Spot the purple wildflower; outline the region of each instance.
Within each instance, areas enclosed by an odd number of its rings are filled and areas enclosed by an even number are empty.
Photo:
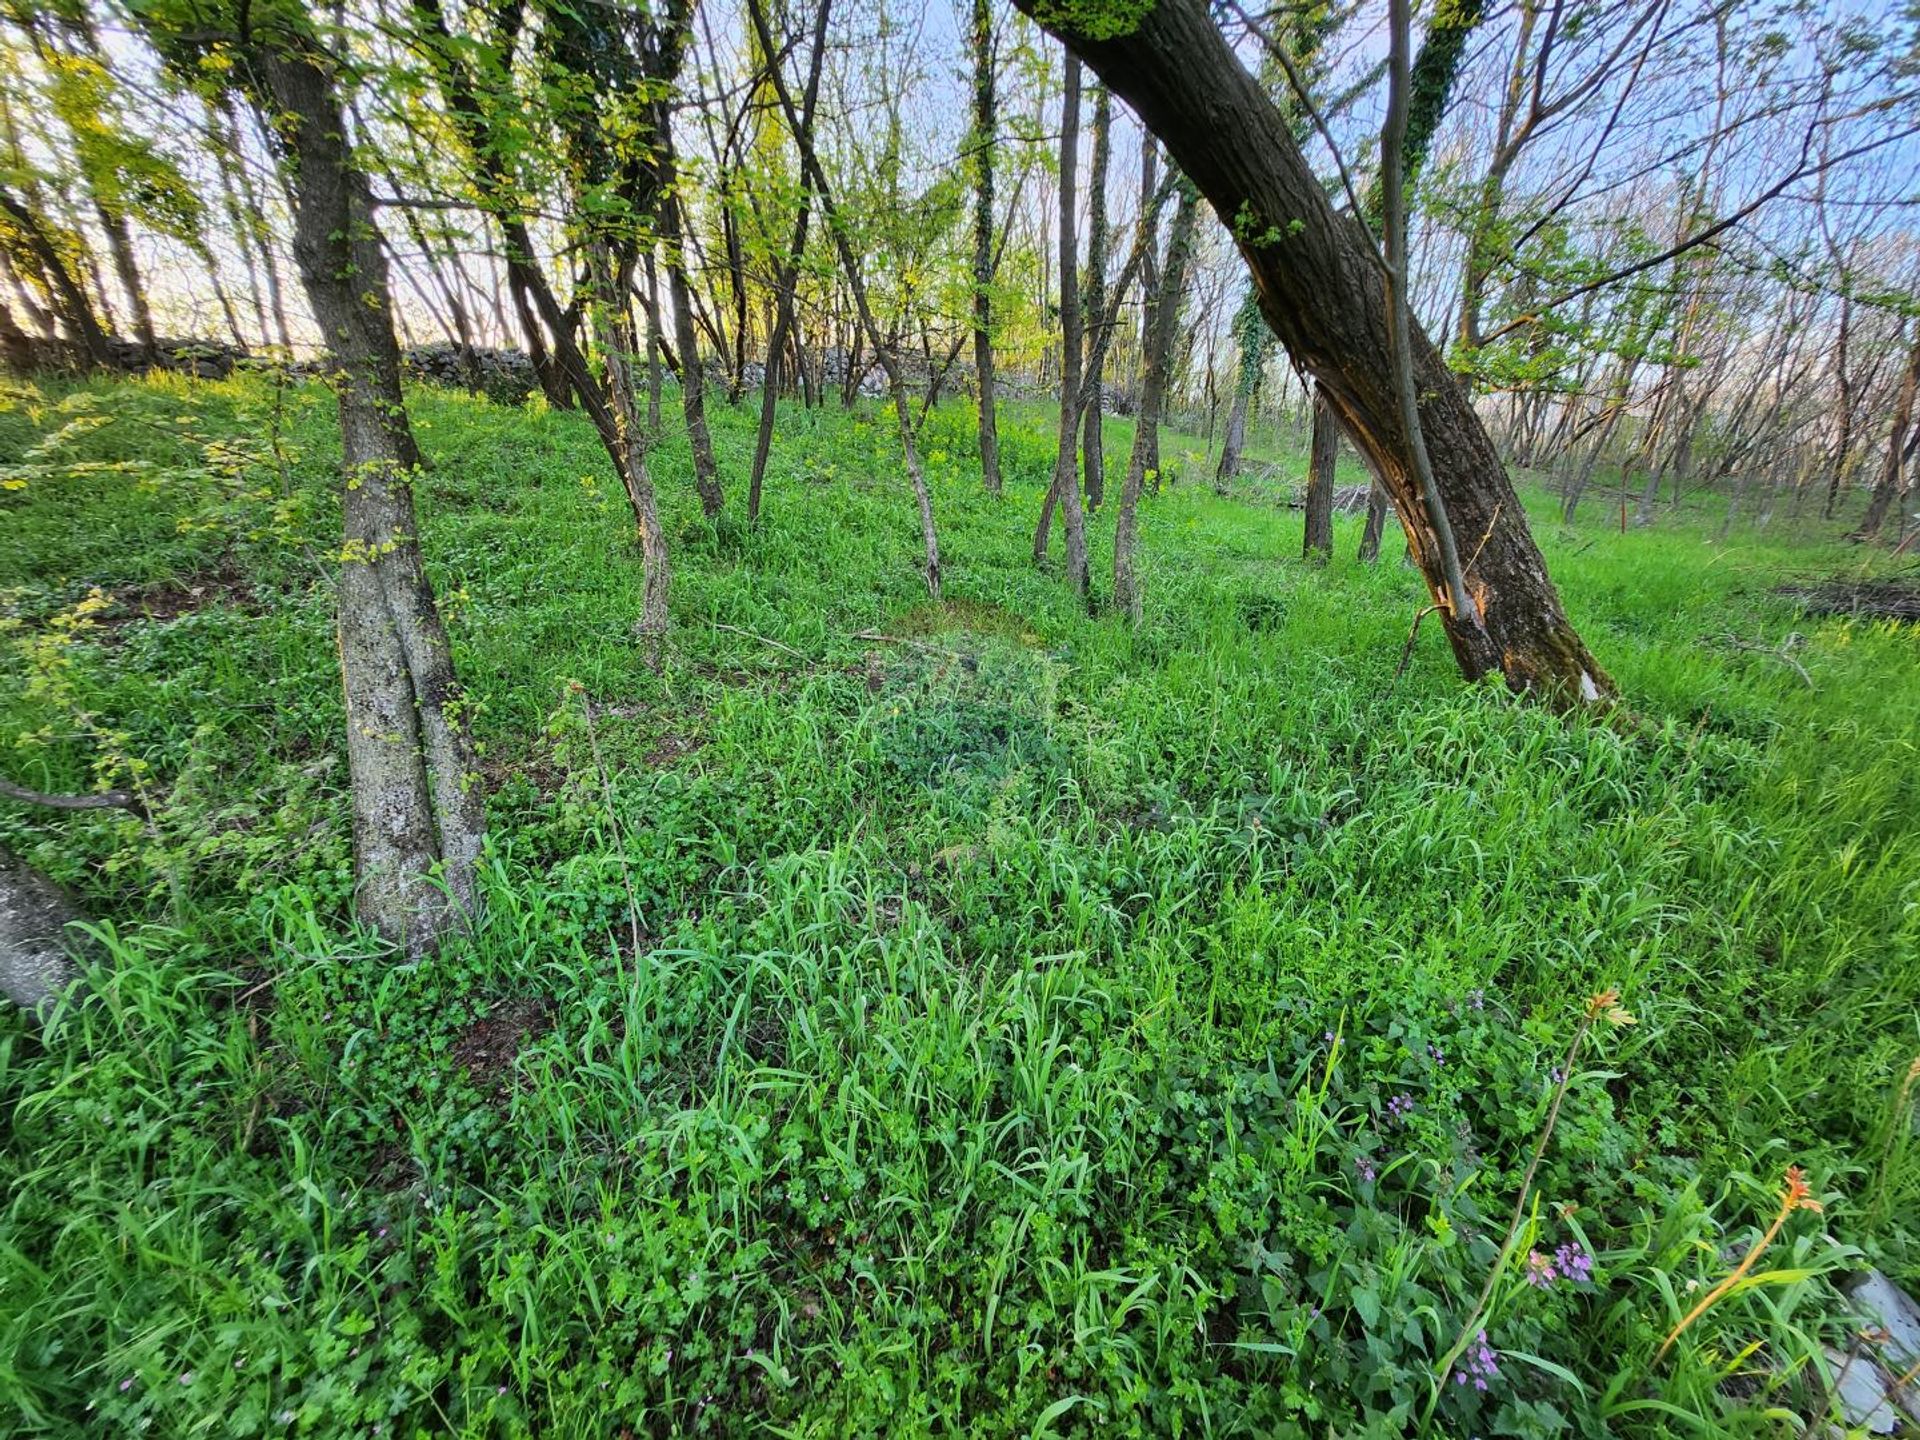
[[[1376,1170],[1368,1157],[1361,1155],[1354,1158],[1355,1169],[1361,1181],[1365,1183],[1373,1183],[1376,1178]]]
[[[1430,1043],[1428,1047],[1428,1052],[1431,1059],[1436,1066],[1444,1066],[1446,1059],[1445,1051],[1439,1045]]]
[[[1556,1249],[1555,1262],[1562,1274],[1575,1283],[1590,1283],[1592,1278],[1592,1258],[1577,1240],[1564,1243]]]
[[[1490,1346],[1486,1332],[1481,1329],[1475,1343],[1469,1346],[1463,1357],[1461,1366],[1453,1372],[1456,1386],[1465,1387],[1470,1383],[1474,1390],[1485,1393],[1490,1389],[1489,1382],[1499,1376],[1499,1369],[1496,1357]]]
[[[1481,989],[1476,989],[1469,993],[1468,1004],[1473,1011],[1483,1011],[1485,1006],[1485,991]]]
[[[1404,1124],[1413,1111],[1415,1102],[1411,1096],[1403,1092],[1392,1097],[1387,1104],[1387,1116],[1390,1121]]]

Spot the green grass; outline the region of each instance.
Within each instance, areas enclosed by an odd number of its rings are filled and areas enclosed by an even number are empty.
[[[143,766],[156,820],[6,810],[0,840],[79,892],[111,957],[42,1039],[22,1017],[0,1019],[0,1388],[0,1428],[31,1435],[1394,1435],[1419,1430],[1443,1355],[1486,1277],[1585,996],[1616,984],[1639,1024],[1599,1035],[1572,1077],[1520,1253],[1578,1242],[1595,1256],[1592,1284],[1500,1282],[1486,1326],[1500,1371],[1487,1391],[1443,1383],[1428,1434],[1765,1435],[1820,1409],[1819,1342],[1849,1343],[1826,1276],[1866,1255],[1913,1280],[1920,1160],[1895,1090],[1920,1048],[1920,669],[1912,630],[1803,617],[1768,592],[1781,576],[1858,568],[1858,550],[1693,514],[1622,535],[1600,503],[1569,533],[1541,492],[1538,531],[1571,613],[1629,698],[1630,717],[1567,720],[1459,680],[1435,626],[1392,682],[1421,587],[1397,560],[1359,567],[1349,519],[1325,571],[1298,562],[1299,517],[1257,486],[1215,497],[1195,438],[1166,442],[1182,482],[1145,502],[1146,622],[1087,617],[1027,549],[1053,446],[1043,413],[1009,413],[1004,498],[980,494],[964,408],[941,410],[927,436],[949,603],[925,603],[914,514],[881,416],[783,410],[762,528],[700,522],[683,441],[669,438],[656,465],[675,556],[675,633],[656,673],[631,637],[642,588],[621,497],[583,420],[418,391],[424,540],[479,718],[494,835],[485,924],[423,965],[401,967],[353,932],[329,576],[336,448],[326,396],[256,380],[59,388],[0,412],[0,463],[62,431],[0,508],[0,768],[39,789],[75,789]],[[1665,1332],[1768,1223],[1786,1164],[1806,1164],[1827,1214],[1795,1219],[1762,1271],[1654,1364]],[[751,418],[715,407],[722,465],[743,490]],[[60,623],[95,585],[117,599],[91,628]],[[1110,576],[1111,510],[1093,521],[1096,578]],[[1797,632],[1806,677],[1762,650]]]

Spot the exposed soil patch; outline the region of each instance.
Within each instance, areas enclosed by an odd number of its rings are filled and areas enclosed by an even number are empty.
[[[1798,600],[1809,614],[1892,619],[1907,622],[1920,622],[1920,580],[1841,580],[1837,579],[1815,584],[1780,586],[1774,593]]]
[[[102,629],[111,630],[140,619],[164,623],[215,605],[255,614],[262,608],[249,580],[230,557],[224,556],[215,566],[183,576],[139,587],[126,587],[115,592],[118,609],[99,618]]]
[[[703,737],[693,734],[684,734],[669,731],[655,740],[643,757],[647,766],[655,768],[671,766],[702,749],[707,743]]]
[[[524,997],[501,1002],[490,1014],[474,1022],[452,1043],[451,1059],[467,1071],[478,1086],[490,1090],[499,1089],[523,1046],[552,1028],[552,1005],[546,997]]]
[[[549,753],[536,752],[514,755],[492,752],[479,757],[478,768],[489,794],[496,793],[515,779],[525,779],[542,797],[549,797],[559,792],[569,778],[567,770],[556,762]]]

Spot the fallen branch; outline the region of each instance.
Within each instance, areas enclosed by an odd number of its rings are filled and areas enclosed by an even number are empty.
[[[120,809],[136,815],[146,815],[146,807],[138,796],[128,791],[114,790],[81,795],[64,795],[48,794],[27,789],[0,776],[0,797],[21,803],[66,812],[100,809]]]
[[[793,656],[805,662],[811,663],[811,657],[784,643],[743,628],[710,619],[709,624],[714,629],[740,635],[757,641],[763,645],[776,649]]]

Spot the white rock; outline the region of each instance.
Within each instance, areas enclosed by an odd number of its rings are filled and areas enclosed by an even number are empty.
[[[1852,1280],[1849,1287],[1854,1308],[1865,1318],[1886,1331],[1889,1337],[1881,1349],[1882,1359],[1904,1371],[1920,1361],[1920,1306],[1881,1272],[1875,1269],[1866,1271]]]

